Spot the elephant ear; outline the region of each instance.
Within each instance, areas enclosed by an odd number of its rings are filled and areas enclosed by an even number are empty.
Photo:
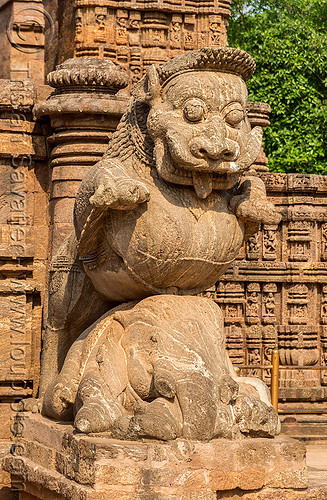
[[[160,94],[161,88],[159,76],[158,71],[155,65],[151,65],[148,69],[145,76],[138,82],[134,85],[131,91],[132,96],[138,101],[151,105],[156,99],[160,98]]]

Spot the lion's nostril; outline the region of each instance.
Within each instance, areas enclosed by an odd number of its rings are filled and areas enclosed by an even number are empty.
[[[200,147],[199,152],[202,156],[206,156],[207,155],[207,151],[203,148],[201,148]]]
[[[225,160],[230,161],[235,159],[235,151],[229,150],[227,149],[222,152],[222,156]]]

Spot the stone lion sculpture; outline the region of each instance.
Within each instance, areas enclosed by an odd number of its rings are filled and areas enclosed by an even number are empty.
[[[257,231],[260,223],[278,223],[280,219],[272,204],[267,201],[264,184],[258,177],[246,173],[259,154],[263,131],[258,127],[251,129],[246,113],[247,99],[246,81],[255,69],[254,61],[244,51],[229,48],[206,48],[184,54],[159,67],[151,66],[146,75],[132,90],[132,100],[116,131],[102,160],[91,169],[81,184],[76,200],[74,216],[78,254],[86,275],[105,304],[121,304],[107,312],[73,341],[59,375],[48,385],[43,402],[43,414],[59,420],[74,419],[75,428],[82,432],[108,432],[115,437],[133,439],[148,437],[167,440],[181,437],[206,440],[216,437],[273,436],[279,432],[279,420],[270,403],[266,386],[260,380],[237,377],[226,352],[222,315],[219,307],[205,298],[192,296],[213,285],[236,257],[243,242]],[[82,294],[85,302],[94,303],[94,295]]]

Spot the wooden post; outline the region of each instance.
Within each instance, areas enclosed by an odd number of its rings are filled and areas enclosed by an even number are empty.
[[[272,404],[276,411],[277,413],[278,411],[278,398],[279,376],[279,352],[277,347],[275,347],[272,352],[272,357],[271,362],[272,360],[271,382],[271,400]]]

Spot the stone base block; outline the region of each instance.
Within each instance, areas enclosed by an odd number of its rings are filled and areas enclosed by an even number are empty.
[[[245,439],[240,441],[214,440],[207,443],[182,440],[169,442],[147,441],[134,442],[114,440],[105,435],[84,435],[75,433],[72,426],[56,423],[38,415],[25,414],[19,427],[21,431],[16,444],[14,454],[6,457],[4,466],[14,477],[15,485],[21,484],[21,500],[34,498],[52,500],[66,499],[77,500],[128,500],[133,499],[206,500],[220,498],[237,498],[245,494],[254,494],[253,498],[262,498],[254,495],[272,492],[280,499],[278,491],[299,492],[307,488],[307,472],[305,462],[305,448],[302,443],[283,437],[272,439]]]

